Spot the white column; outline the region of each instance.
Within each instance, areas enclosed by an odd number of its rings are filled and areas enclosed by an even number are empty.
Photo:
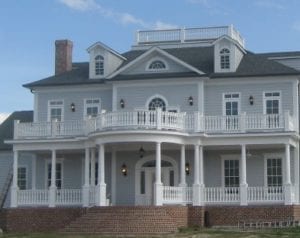
[[[89,205],[89,160],[90,162],[89,153],[90,152],[89,148],[85,148],[85,155],[84,172],[84,184],[82,189],[83,207],[88,207]]]
[[[201,199],[201,194],[200,175],[200,146],[197,144],[195,144],[194,147],[194,174],[193,193],[193,206],[199,206],[203,205]]]
[[[181,152],[180,169],[180,182],[179,186],[182,187],[186,187],[186,175],[185,166],[186,162],[185,153],[185,145],[181,145]]]
[[[18,151],[14,150],[13,153],[13,179],[11,189],[11,207],[17,207],[17,194],[19,189],[18,186],[17,182],[18,180],[18,157],[19,155]]]
[[[241,173],[240,190],[240,204],[244,206],[247,205],[248,205],[247,196],[248,185],[247,182],[247,178],[246,171],[247,173],[246,164],[246,145],[243,144],[241,147],[241,166]]]
[[[285,190],[285,205],[291,205],[292,203],[292,186],[291,181],[290,164],[290,146],[291,145],[287,144],[285,146]]]
[[[55,207],[56,193],[56,160],[56,151],[54,150],[51,151],[52,156],[51,163],[51,184],[49,190],[49,207]]]
[[[36,188],[36,159],[37,159],[35,155],[33,159],[32,157],[32,190],[35,190]]]
[[[204,186],[204,170],[203,155],[203,146],[200,146],[199,149],[199,174],[200,172],[199,179],[199,184],[202,186]]]
[[[98,197],[99,197],[98,201],[98,205],[101,206],[106,206],[106,192],[105,173],[105,149],[104,144],[100,144],[99,146],[98,157]]]
[[[91,151],[91,184],[90,182],[91,186],[95,186],[96,185],[95,182],[95,148],[92,148]]]
[[[295,196],[296,194],[295,199],[295,203],[298,204],[299,204],[300,200],[299,202],[299,145],[297,144],[294,149],[294,176]]]
[[[116,149],[114,148],[112,148],[112,152],[111,169],[111,199],[112,205],[116,205],[116,174],[117,170],[116,161]]]
[[[156,173],[155,188],[155,199],[154,203],[156,206],[160,206],[162,205],[163,195],[163,186],[161,180],[161,144],[162,143],[158,142],[156,144]]]

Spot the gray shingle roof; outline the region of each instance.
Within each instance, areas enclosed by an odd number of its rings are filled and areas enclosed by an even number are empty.
[[[14,120],[19,120],[22,122],[32,122],[33,120],[33,111],[17,111],[13,113],[0,125],[0,151],[7,150],[12,150],[12,145],[6,144],[3,142],[6,140],[13,139],[13,130]]]
[[[243,77],[279,75],[298,75],[300,72],[296,70],[269,59],[268,58],[272,56],[283,56],[295,54],[295,52],[272,53],[256,54],[249,52],[244,56],[236,72],[230,73],[214,73],[214,50],[213,45],[209,47],[193,47],[164,49],[165,51],[181,60],[205,73],[203,76],[207,76],[212,78],[229,77]],[[83,63],[74,63],[71,71],[56,76],[52,76],[32,83],[26,84],[23,86],[30,88],[37,86],[46,86],[67,85],[105,83],[107,80],[99,79],[89,79],[89,66],[87,61]],[[161,74],[156,74],[148,75],[148,74],[125,76],[121,74],[115,76],[112,80],[143,79],[161,77],[165,76],[166,77],[185,77],[189,75],[171,74],[166,72],[165,75]],[[126,65],[147,51],[145,50],[133,50],[121,54],[127,59],[120,67],[120,68]],[[190,75],[190,77],[195,76],[200,77],[196,74]]]

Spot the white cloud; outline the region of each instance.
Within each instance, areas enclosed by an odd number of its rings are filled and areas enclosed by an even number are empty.
[[[63,4],[71,9],[84,12],[89,11],[95,11],[97,12],[104,17],[112,19],[114,21],[124,25],[131,25],[129,24],[137,25],[144,28],[150,28],[161,29],[172,28],[176,27],[175,25],[167,23],[161,21],[157,21],[154,23],[147,22],[142,19],[135,16],[129,13],[125,12],[118,12],[111,9],[105,7],[98,3],[94,0],[57,0],[62,4]]]
[[[0,113],[0,124],[11,114],[8,113]]]
[[[282,10],[286,9],[285,5],[279,1],[269,0],[258,0],[254,2],[255,5],[259,7],[273,9],[278,10]]]

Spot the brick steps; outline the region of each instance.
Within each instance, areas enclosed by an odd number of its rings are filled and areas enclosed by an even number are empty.
[[[75,234],[73,233],[90,234],[128,234],[126,235],[135,234],[162,234],[173,233],[177,231],[177,227],[173,219],[167,212],[165,208],[161,207],[99,207],[88,209],[86,213],[72,222],[60,232],[65,233]]]

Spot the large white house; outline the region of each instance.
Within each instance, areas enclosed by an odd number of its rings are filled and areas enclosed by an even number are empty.
[[[101,42],[97,42],[88,48],[89,62],[72,63],[72,42],[68,40],[56,40],[55,75],[24,85],[34,95],[34,109],[33,122],[14,121],[14,137],[5,141],[13,146],[13,176],[10,207],[39,206],[82,206],[153,205],[157,206],[172,205],[206,206],[211,205],[284,205],[299,204],[299,106],[300,52],[257,54],[246,49],[244,39],[232,25],[219,27],[137,31],[135,44],[128,52],[119,53]],[[25,164],[22,159],[23,154],[30,154],[31,158]]]

